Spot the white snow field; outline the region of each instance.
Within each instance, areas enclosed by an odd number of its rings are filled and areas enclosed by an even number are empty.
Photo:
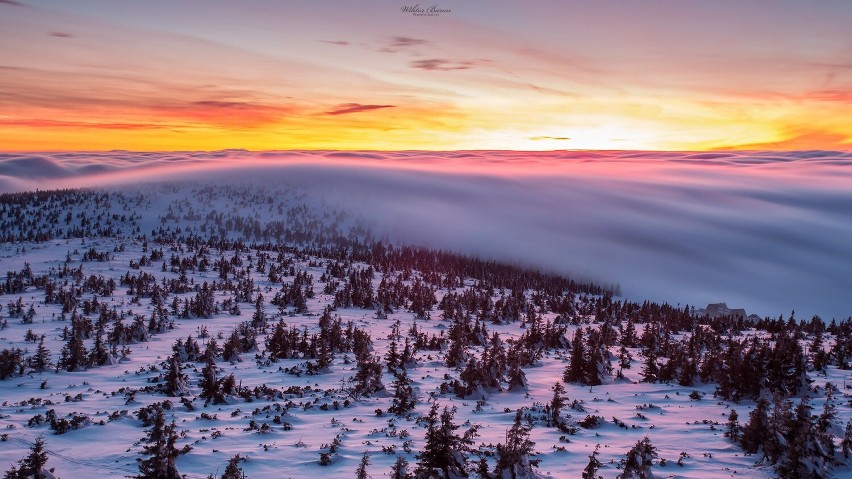
[[[521,321],[484,321],[489,336],[496,331],[504,341],[519,339],[533,324],[523,317],[528,314],[539,324],[562,323],[565,347],[545,348],[538,359],[523,368],[527,387],[510,390],[506,381],[463,399],[441,385],[459,377],[463,367],[446,367],[447,350],[419,349],[406,369],[417,396],[416,408],[408,417],[391,414],[394,377],[383,366],[381,379],[385,389],[366,395],[351,394],[357,366],[353,352],[337,352],[327,369],[308,375],[308,358],[269,360],[264,342],[279,320],[311,335],[319,332],[318,319],[342,288],[346,276],[329,274],[331,265],[366,269],[368,262],[332,259],[333,249],[308,248],[272,251],[269,244],[301,242],[304,238],[251,237],[239,252],[223,243],[199,249],[168,237],[208,237],[219,213],[224,237],[236,238],[239,226],[250,232],[252,218],[259,220],[257,231],[280,219],[285,229],[339,232],[363,237],[362,220],[289,189],[166,184],[132,188],[62,204],[56,197],[40,204],[42,226],[57,225],[69,234],[0,243],[0,273],[30,270],[32,278],[44,277],[66,290],[81,289],[75,312],[96,322],[98,312],[84,313],[82,302],[96,299],[129,326],[139,316],[146,324],[156,309],[150,296],[132,294],[122,277],[148,274],[163,288],[170,279],[188,285],[185,292],[170,293],[164,302],[173,328],[118,346],[109,364],[67,371],[57,367],[71,315],[58,300],[47,302],[44,284],[28,284],[24,290],[0,295],[5,325],[0,331],[0,350],[19,348],[32,357],[39,343],[24,339],[44,337],[54,366],[44,372],[26,370],[0,381],[0,468],[3,472],[25,456],[36,438],[43,437],[50,455],[47,466],[60,478],[126,477],[136,475],[146,429],[135,413],[145,406],[168,400],[173,406],[164,412],[181,433],[177,446],[190,445],[191,450],[177,458],[177,469],[188,478],[218,477],[235,453],[246,459],[239,464],[248,478],[352,478],[364,452],[369,452],[368,474],[374,478],[388,477],[396,457],[405,457],[412,472],[424,443],[425,428],[415,420],[426,415],[433,403],[457,408],[455,424],[481,426],[470,457],[472,478],[480,456],[494,464],[493,446],[504,441],[518,408],[532,415],[551,400],[553,384],[561,381],[572,351],[568,346],[578,328],[598,330],[602,323],[591,306],[599,294],[574,294],[574,314],[562,315],[546,308],[522,314]],[[641,382],[644,358],[639,347],[627,348],[633,359],[618,379],[619,346],[608,347],[613,368],[596,387],[564,382],[568,402],[561,415],[576,429],[570,434],[536,420],[530,432],[539,477],[579,478],[598,444],[601,476],[611,479],[622,473],[619,464],[629,449],[646,435],[659,452],[652,469],[655,478],[774,478],[774,470],[759,454],[748,455],[724,433],[729,412],[735,408],[743,425],[756,402],[747,398],[737,403],[714,397],[715,383],[681,386],[676,382]],[[258,334],[256,349],[239,354],[239,360],[217,359],[219,379],[233,373],[241,388],[269,387],[269,397],[226,396],[224,404],[206,404],[198,395],[203,361],[183,361],[187,390],[182,400],[155,390],[176,339],[195,338],[203,348],[214,337],[221,347],[238,325],[253,319],[258,293],[270,327]],[[330,314],[370,334],[374,357],[382,364],[391,342],[393,324],[400,322],[399,347],[414,323],[424,334],[447,337],[452,324],[438,307],[444,296],[474,289],[481,280],[466,276],[451,286],[432,287],[437,302],[423,316],[402,305],[383,315],[377,301],[367,308],[338,306]],[[844,425],[852,418],[847,372],[830,363],[823,372],[809,370],[811,404],[815,415],[823,409],[825,382],[836,384],[838,413],[834,427],[838,478],[852,475],[839,450]],[[195,298],[201,285],[229,281],[252,284],[236,315],[221,307],[237,293],[216,288],[213,299],[219,311],[207,318],[176,315],[170,305]],[[294,279],[293,271],[311,275],[314,295],[306,300],[307,312],[298,313],[293,305],[278,307],[269,301]],[[370,285],[377,292],[383,279],[400,279],[406,287],[430,278],[420,270],[384,272],[377,265]],[[31,419],[53,410],[57,419],[83,415],[82,427],[58,435],[46,421],[35,425]],[[6,202],[2,235],[27,230],[26,218],[37,218],[34,206],[15,222]],[[113,294],[101,294],[81,285],[91,276],[116,280]],[[111,236],[75,235],[72,226],[90,227],[94,224],[112,227]],[[11,310],[20,297],[25,311],[32,307],[31,323]],[[592,429],[577,424],[593,414],[605,421]],[[492,302],[511,296],[509,289],[492,289]],[[766,338],[771,334],[748,327],[738,334]],[[180,264],[200,255],[210,261],[204,266]],[[337,442],[328,465],[320,465],[321,455]],[[469,357],[481,357],[483,346],[467,347]],[[221,272],[220,258],[235,265],[230,272]],[[826,332],[823,343],[827,351],[836,339]],[[278,278],[269,278],[271,265],[280,265]],[[142,264],[156,249],[164,257]],[[708,318],[696,327],[711,330],[713,320]],[[536,291],[528,290],[522,294],[532,305]],[[83,344],[91,352],[95,340],[92,334]],[[654,319],[634,325],[639,332]],[[674,339],[688,338],[692,332],[681,332]],[[801,343],[808,346],[813,339],[802,336]],[[92,260],[90,252],[106,254]]]

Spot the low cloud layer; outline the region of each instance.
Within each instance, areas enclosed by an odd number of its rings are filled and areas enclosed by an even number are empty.
[[[845,317],[852,313],[852,273],[848,272],[852,249],[852,154],[832,151],[679,153],[653,152],[560,152],[538,153],[494,152],[264,152],[226,151],[209,153],[136,153],[130,152],[23,154],[0,154],[0,191],[15,191],[51,187],[98,186],[176,178],[224,181],[240,178],[302,186],[310,192],[359,211],[374,221],[378,231],[391,239],[514,261],[620,285],[625,296],[635,299],[650,299],[700,306],[719,301],[763,315],[787,314],[795,308],[798,316]]]

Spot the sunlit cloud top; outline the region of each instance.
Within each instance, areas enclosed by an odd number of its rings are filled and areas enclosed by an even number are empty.
[[[398,150],[506,149],[523,150],[590,149],[704,150],[709,149],[851,149],[852,132],[852,3],[844,0],[755,2],[732,1],[507,1],[449,0],[442,2],[336,1],[96,1],[0,0],[0,150],[82,150],[347,149]],[[403,11],[403,5],[428,11],[434,4],[441,14],[426,16]]]

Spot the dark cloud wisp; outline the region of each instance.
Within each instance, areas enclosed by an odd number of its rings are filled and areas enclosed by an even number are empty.
[[[381,105],[371,104],[349,103],[339,105],[335,108],[324,113],[327,115],[338,115],[356,113],[395,107],[395,105]]]

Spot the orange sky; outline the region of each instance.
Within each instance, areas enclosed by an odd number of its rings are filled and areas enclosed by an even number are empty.
[[[710,149],[850,149],[852,142],[852,4],[844,1],[804,2],[778,1],[770,11],[758,2],[624,1],[601,2],[453,0],[439,5],[452,11],[436,17],[419,17],[401,12],[397,3],[378,0],[328,2],[292,1],[94,1],[0,0],[0,150],[211,150],[227,148],[266,149],[514,149],[518,150],[599,149],[703,150]]]

